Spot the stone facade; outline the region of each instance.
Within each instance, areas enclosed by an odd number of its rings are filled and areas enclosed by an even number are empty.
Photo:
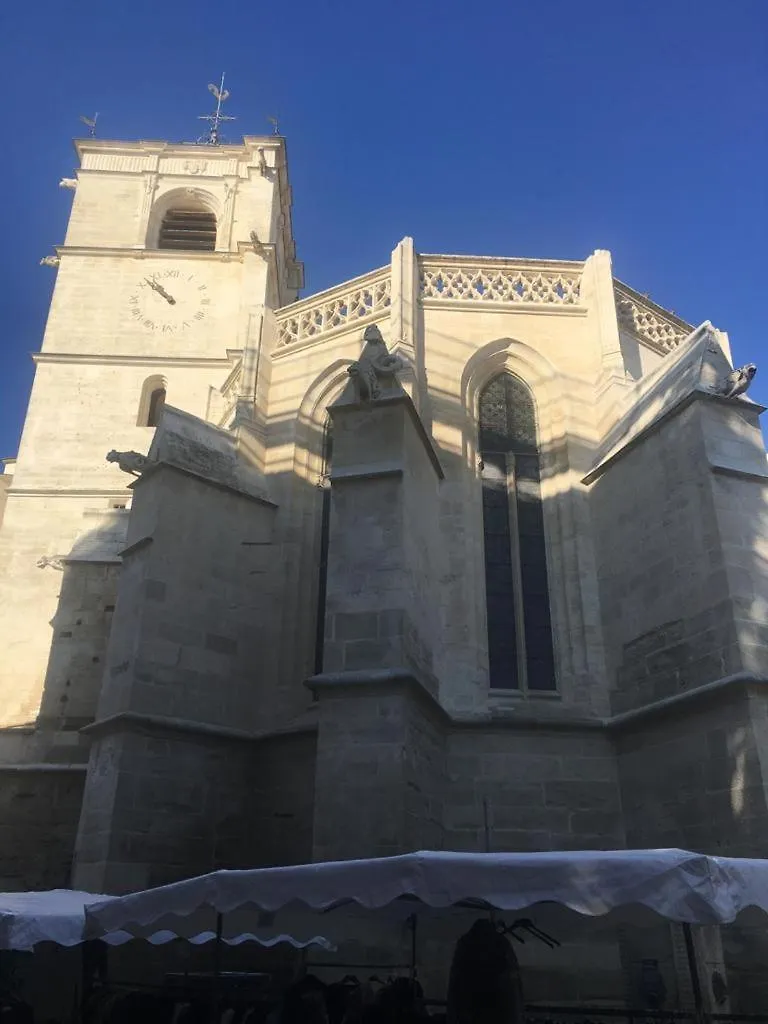
[[[91,141],[80,143],[77,188],[17,461],[0,478],[0,625],[5,654],[0,670],[1,873],[8,887],[65,884],[121,892],[215,868],[388,854],[420,848],[528,850],[679,846],[715,853],[762,855],[766,828],[766,532],[768,470],[754,402],[718,393],[732,365],[727,337],[707,323],[695,329],[612,277],[610,254],[600,250],[581,262],[422,255],[404,238],[388,265],[299,301],[303,270],[296,260],[284,141],[273,136],[215,148]],[[479,401],[488,383],[503,372],[513,374],[533,396],[539,476],[535,495],[515,476],[511,537],[527,500],[540,500],[555,669],[545,689],[489,687],[487,520],[478,432]],[[163,217],[178,206],[215,216],[215,248],[203,252],[163,248]],[[397,361],[397,383],[377,396],[353,385],[365,330],[374,326]],[[148,456],[132,476],[104,458],[110,449]],[[146,425],[150,392],[159,387],[166,402],[158,427]],[[515,542],[512,565],[525,568],[526,548]],[[615,964],[634,962],[625,941]]]

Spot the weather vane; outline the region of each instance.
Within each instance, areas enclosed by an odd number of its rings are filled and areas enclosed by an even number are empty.
[[[209,122],[209,130],[197,140],[199,144],[204,144],[214,146],[219,145],[224,140],[220,134],[220,126],[222,122],[233,121],[235,117],[224,115],[221,111],[222,104],[227,100],[230,94],[228,90],[224,90],[224,74],[222,74],[220,85],[209,84],[208,88],[217,101],[216,111],[211,115],[200,115],[199,119]]]
[[[99,114],[97,112],[91,119],[80,114],[79,120],[88,127],[90,137],[95,137],[96,131],[96,127]]]

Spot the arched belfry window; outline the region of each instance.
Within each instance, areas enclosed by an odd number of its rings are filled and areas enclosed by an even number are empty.
[[[217,224],[215,214],[201,204],[183,204],[179,203],[166,211],[161,221],[158,238],[158,249],[197,251],[215,251],[216,246]]]
[[[500,689],[551,691],[556,688],[540,478],[540,458],[534,402],[528,387],[514,375],[504,372],[487,383],[479,399],[479,445],[482,485],[490,687]]]
[[[332,423],[329,417],[324,430],[323,445],[323,466],[322,475],[318,485],[322,492],[319,558],[316,638],[315,649],[315,673],[322,672],[324,647],[329,541],[331,499],[330,477],[333,446]]]
[[[147,379],[143,384],[137,420],[137,426],[158,427],[161,418],[166,400],[166,382],[163,376],[154,376]]]

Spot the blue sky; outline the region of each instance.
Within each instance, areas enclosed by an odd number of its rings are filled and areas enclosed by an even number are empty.
[[[3,266],[0,281],[2,379],[0,457],[15,455],[32,376],[30,353],[39,349],[55,273],[38,263],[63,238],[72,195],[56,185],[75,168],[71,139],[78,134],[78,114],[98,112],[101,137],[191,140],[201,131],[196,117],[210,107],[206,85],[226,70],[230,113],[239,116],[231,135],[269,132],[266,116],[277,115],[288,143],[299,256],[307,264],[306,295],[385,263],[398,239],[410,233],[420,251],[580,259],[598,247],[612,250],[616,275],[695,324],[707,318],[729,332],[736,362],[756,361],[761,368],[750,395],[768,405],[768,332],[764,326],[768,159],[768,0],[545,0],[474,5],[456,0],[396,0],[392,3],[313,2],[204,4],[198,0],[112,2],[41,0],[3,5],[0,15],[0,50],[6,146]]]

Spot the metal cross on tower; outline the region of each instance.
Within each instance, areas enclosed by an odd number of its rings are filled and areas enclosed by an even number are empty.
[[[215,146],[221,144],[224,140],[220,133],[220,126],[222,122],[233,121],[235,117],[224,115],[221,111],[222,104],[227,100],[230,94],[228,90],[224,90],[224,74],[222,74],[220,85],[209,84],[208,88],[217,101],[216,111],[211,115],[200,115],[199,119],[207,121],[209,125],[208,131],[197,140],[199,144],[203,144]]]

